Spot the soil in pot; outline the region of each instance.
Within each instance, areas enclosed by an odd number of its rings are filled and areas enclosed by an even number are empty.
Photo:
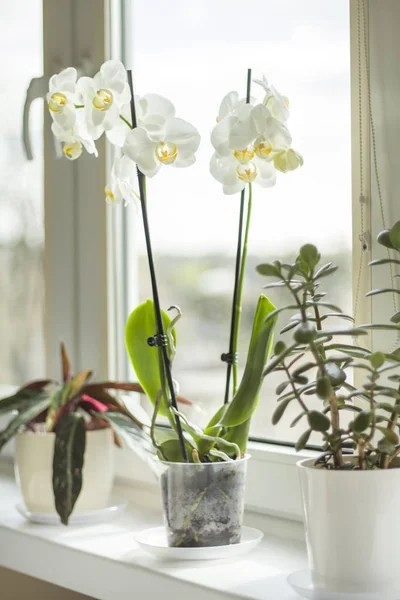
[[[233,462],[197,464],[168,463],[161,477],[161,482],[164,516],[169,546],[176,547],[198,547],[228,545],[240,542],[243,517],[245,484],[247,459],[243,459]]]

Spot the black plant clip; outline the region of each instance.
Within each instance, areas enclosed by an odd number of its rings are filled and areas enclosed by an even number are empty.
[[[227,352],[229,353],[223,353],[221,356],[221,360],[229,365],[238,364],[239,358],[239,353],[231,353]]]
[[[157,334],[147,339],[147,344],[151,347],[156,347],[167,346],[167,336],[164,334]]]

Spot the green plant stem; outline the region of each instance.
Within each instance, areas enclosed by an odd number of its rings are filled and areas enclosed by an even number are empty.
[[[359,461],[359,465],[361,470],[366,470],[365,450],[365,440],[360,440],[358,444]]]
[[[238,292],[235,310],[235,319],[233,343],[233,354],[237,353],[239,336],[242,307],[242,300],[244,279],[246,267],[248,250],[248,241],[251,221],[252,207],[252,184],[248,183],[248,197],[247,214],[245,231],[240,269]],[[233,395],[235,395],[238,387],[238,366],[235,362],[232,369],[233,379]]]
[[[381,468],[384,469],[388,469],[390,463],[395,457],[399,453],[396,453],[395,456],[390,457],[389,455],[382,455],[381,460]],[[395,411],[391,415],[390,420],[388,424],[388,429],[389,429],[393,431],[395,427],[396,423],[398,419],[398,415]],[[400,405],[400,400],[396,400],[395,405],[396,406]],[[399,389],[400,391],[400,387],[399,385]]]
[[[331,393],[329,397],[329,402],[331,413],[332,434],[337,434],[340,428],[340,418],[335,391],[331,388]],[[314,342],[310,342],[310,349],[312,352],[320,370],[321,376],[329,377],[326,371],[324,361],[321,356],[319,350]],[[333,451],[334,462],[337,469],[343,466],[343,456],[341,447],[340,447]]]
[[[241,191],[240,198],[240,205],[239,222],[236,253],[235,266],[235,273],[231,312],[230,327],[228,360],[224,353],[221,357],[221,359],[227,362],[226,377],[224,400],[224,404],[229,403],[230,387],[230,383],[232,371],[232,367],[236,360],[237,356],[233,352],[233,343],[235,330],[236,308],[239,281],[240,267],[242,255],[242,238],[243,222],[245,195],[245,188]],[[247,69],[246,103],[250,103],[251,81],[251,69]]]
[[[400,453],[400,447],[394,451],[390,457],[388,462],[388,466]]]
[[[151,282],[156,324],[157,329],[156,334],[163,338],[165,335],[157,284],[152,248],[147,208],[145,177],[137,166],[137,174],[142,212],[143,226],[145,235],[147,255]],[[161,350],[167,383],[169,389],[170,407],[177,411],[177,404],[175,391],[172,377],[167,345],[161,344]],[[183,462],[188,462],[187,452],[182,428],[179,417],[176,413],[175,415],[176,430],[178,435],[182,456]],[[137,125],[136,112],[132,76],[132,71],[128,69],[127,73],[129,86],[131,93],[131,100],[130,104],[131,108],[132,126],[134,129]]]
[[[282,361],[282,365],[290,382],[291,387],[294,394],[296,398],[303,410],[307,413],[309,412],[307,407],[305,403],[303,401],[293,381],[292,380],[289,369],[284,362],[285,361]]]
[[[129,121],[121,115],[119,116],[122,121],[131,129],[133,129],[133,128]]]
[[[157,442],[155,435],[155,431],[156,421],[159,410],[160,405],[163,394],[161,389],[157,396],[152,417],[150,430],[150,434],[151,440],[154,446],[160,453],[164,460],[168,460],[167,459],[162,449],[162,448]]]
[[[370,393],[370,409],[372,413],[372,417],[371,430],[370,434],[368,438],[368,443],[371,443],[374,437],[376,429],[376,411],[374,405],[375,405],[374,390],[375,389],[371,388]],[[374,374],[374,378],[373,376],[372,383],[374,384],[379,376],[379,375],[375,370]]]

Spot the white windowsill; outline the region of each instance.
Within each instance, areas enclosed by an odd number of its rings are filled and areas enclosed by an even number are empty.
[[[215,600],[223,598],[246,598],[256,600],[295,600],[296,596],[285,582],[290,571],[306,568],[306,556],[301,523],[248,513],[245,518],[245,523],[264,529],[265,537],[260,546],[239,560],[229,562],[224,560],[191,563],[161,561],[142,551],[135,542],[135,533],[148,527],[160,525],[163,519],[153,491],[146,486],[117,488],[117,493],[130,499],[129,509],[113,522],[102,525],[71,527],[66,528],[34,525],[25,521],[15,509],[19,494],[9,468],[3,464],[0,480],[0,566],[94,597],[99,600],[125,600],[145,594],[149,598],[163,597],[167,600],[187,596],[194,600]]]
[[[248,464],[246,491],[246,509],[252,512],[277,517],[286,520],[302,521],[303,517],[299,482],[296,464],[300,459],[318,456],[318,452],[304,451],[296,454],[295,449],[271,444],[253,442],[248,445],[248,450],[252,457]],[[151,502],[154,498],[158,499],[158,485],[149,467],[129,449],[116,449],[115,463],[117,479],[128,487],[140,485],[144,489],[143,484]],[[0,458],[5,456],[12,457],[14,449],[14,444],[12,440],[4,449]],[[10,394],[15,390],[15,386],[0,386],[0,397]],[[7,421],[3,419],[3,427]]]

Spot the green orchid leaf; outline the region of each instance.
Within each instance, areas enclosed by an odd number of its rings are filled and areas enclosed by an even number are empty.
[[[51,397],[51,401],[46,419],[46,427],[49,432],[53,431],[62,412],[62,410],[68,403],[76,398],[92,375],[92,371],[88,369],[73,377],[68,381],[59,389],[55,391]]]
[[[132,364],[141,385],[154,407],[157,397],[159,391],[162,387],[159,364],[159,349],[148,345],[147,340],[155,335],[157,331],[153,301],[148,300],[136,308],[129,317],[126,325],[125,334],[126,347]],[[169,408],[167,404],[167,400],[164,395],[160,407],[159,414],[162,416],[168,416],[169,412]],[[166,331],[171,322],[170,317],[164,312],[162,312],[164,330]],[[175,345],[176,341],[175,329],[172,333]]]
[[[206,434],[202,431],[200,427],[191,423],[187,418],[187,417],[178,411],[172,409],[175,414],[179,416],[184,430],[188,432],[192,437],[194,441],[202,439],[211,442],[213,446],[222,446],[228,451],[233,452],[237,459],[239,458],[241,453],[240,449],[237,444],[228,441],[223,437],[210,436]]]
[[[157,451],[158,458],[163,461],[182,463],[182,453],[178,436],[175,431],[165,428],[156,428],[155,433],[157,444],[161,449],[161,452]],[[185,445],[189,462],[193,462],[193,454],[192,454],[194,447],[186,437],[185,439]]]
[[[227,404],[223,404],[214,415],[204,430],[204,434],[211,437],[216,437],[220,434],[222,427],[220,423],[222,418],[226,411],[228,406]],[[201,457],[207,455],[214,444],[212,441],[205,439],[200,439],[200,438],[196,440],[198,452]]]
[[[4,430],[0,432],[0,451],[6,443],[15,435],[20,427],[28,424],[40,414],[48,408],[50,400],[48,397],[39,399],[35,403],[31,403],[24,409],[20,411],[17,415],[7,426]]]
[[[228,428],[226,434],[222,437],[228,442],[236,444],[240,449],[242,453],[245,453],[247,449],[247,445],[249,437],[249,433],[251,421],[251,417],[248,420],[235,427]]]
[[[239,425],[248,420],[256,409],[263,378],[263,373],[264,367],[270,353],[273,341],[273,333],[276,322],[276,317],[268,320],[268,316],[276,312],[276,308],[263,294],[259,299],[254,319],[252,333],[244,373],[238,390],[228,407],[220,423],[225,427],[231,427]]]
[[[82,488],[82,473],[86,441],[85,421],[83,415],[76,413],[71,413],[63,416],[56,425],[55,432],[56,436],[54,449],[53,464],[53,489],[56,509],[61,521],[64,525],[68,525],[68,521]]]

